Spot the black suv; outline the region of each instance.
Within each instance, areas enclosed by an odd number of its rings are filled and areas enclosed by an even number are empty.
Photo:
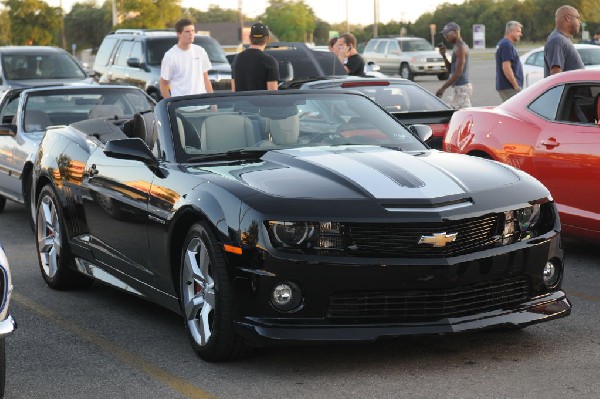
[[[162,59],[166,51],[177,43],[177,33],[173,30],[120,29],[109,33],[104,39],[96,55],[93,67],[95,75],[100,83],[121,84],[128,84],[137,86],[143,89],[156,100],[160,100],[160,68]],[[208,73],[214,90],[231,90],[231,68],[223,50],[219,43],[213,37],[196,34],[194,42],[205,49],[213,67]]]

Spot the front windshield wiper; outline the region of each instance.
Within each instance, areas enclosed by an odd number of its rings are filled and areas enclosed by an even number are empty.
[[[240,149],[238,150],[232,150],[224,152],[218,153],[211,153],[199,155],[192,157],[187,159],[186,162],[196,162],[216,160],[241,160],[250,158],[253,159],[260,158],[269,149],[255,149],[251,150],[245,149]]]

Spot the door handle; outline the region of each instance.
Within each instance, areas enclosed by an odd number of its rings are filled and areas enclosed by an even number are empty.
[[[541,144],[547,148],[548,149],[550,149],[559,146],[560,144],[554,137],[550,137],[550,138],[541,141]]]

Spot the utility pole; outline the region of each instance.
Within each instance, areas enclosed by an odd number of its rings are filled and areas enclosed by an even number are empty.
[[[61,30],[61,34],[62,48],[65,49],[67,48],[65,30],[65,16],[63,7],[62,2],[62,0],[60,0],[59,5],[61,12],[62,26]]]
[[[118,25],[118,19],[117,4],[117,0],[112,0],[112,26],[114,26]]]
[[[379,2],[378,0],[374,0],[374,16],[373,33],[373,37],[377,37],[378,35],[378,31],[379,11]]]
[[[349,13],[348,0],[346,0],[346,32],[350,32],[349,25]]]
[[[244,25],[242,9],[242,0],[238,0],[238,16],[240,27],[239,39],[240,43],[243,43],[243,33]]]

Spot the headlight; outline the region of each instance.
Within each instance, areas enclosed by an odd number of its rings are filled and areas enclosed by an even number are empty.
[[[551,230],[554,224],[553,204],[550,202],[543,204],[535,204],[512,211],[505,212],[505,224],[503,232],[503,244],[508,244],[527,239],[533,238],[546,233]]]
[[[516,217],[519,229],[521,233],[529,235],[535,227],[540,217],[540,204],[535,204],[529,207],[520,209],[516,211]]]
[[[274,221],[268,221],[266,224],[271,244],[278,249],[295,250],[304,250],[301,252],[312,252],[320,250],[342,250],[342,238],[339,223],[325,222]]]

